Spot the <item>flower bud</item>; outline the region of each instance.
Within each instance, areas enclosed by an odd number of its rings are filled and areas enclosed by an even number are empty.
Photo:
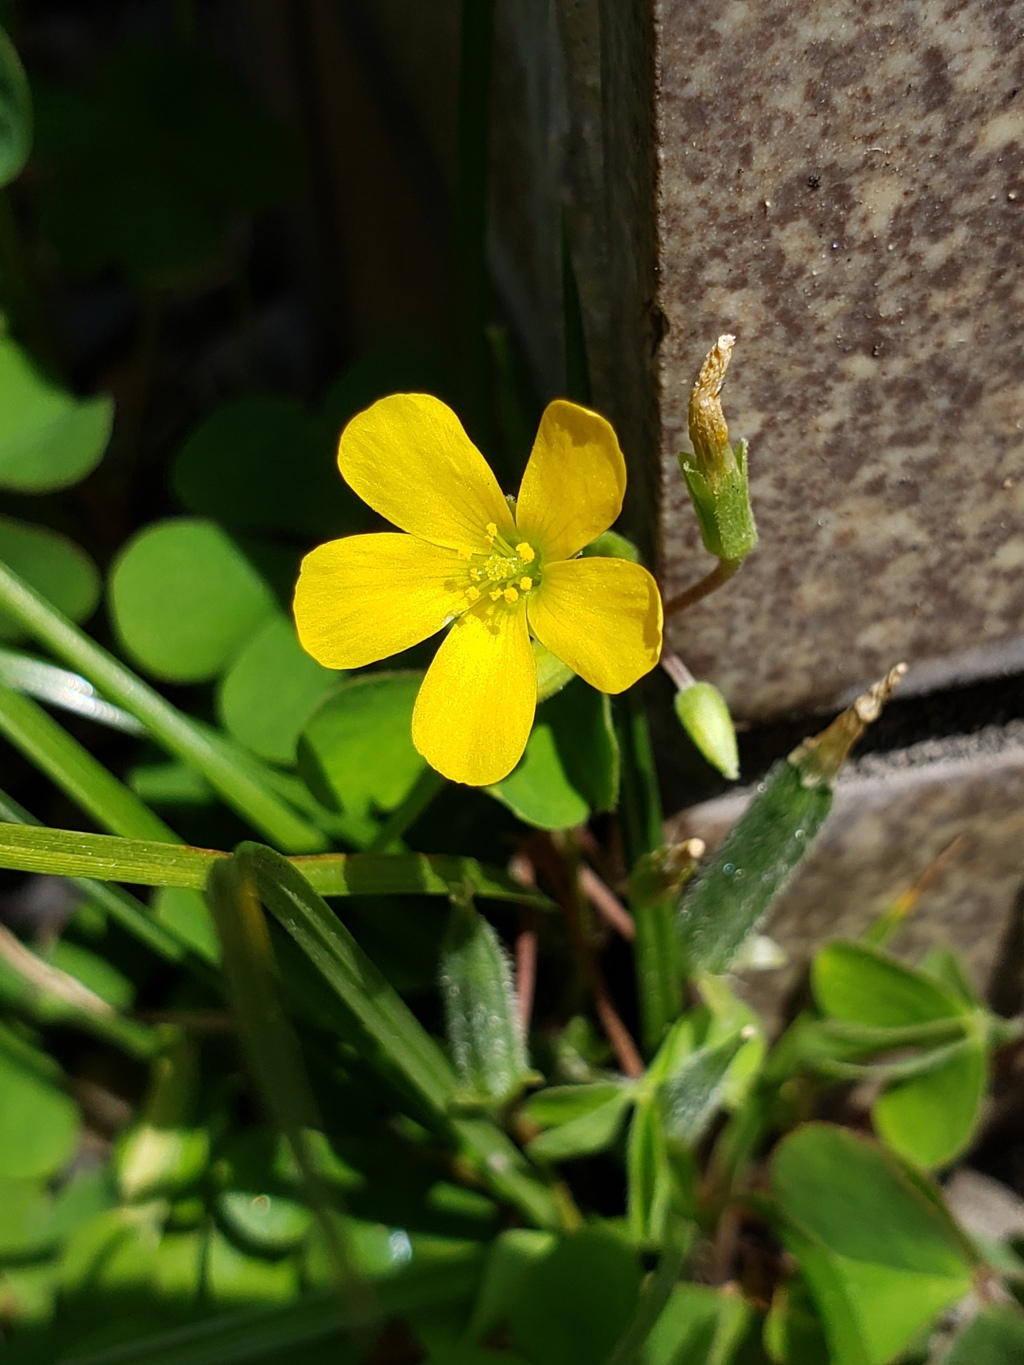
[[[726,701],[720,692],[711,683],[698,681],[678,691],[674,701],[676,713],[684,729],[706,760],[729,780],[736,780],[739,775],[739,763],[736,736]]]
[[[680,466],[694,505],[706,548],[719,559],[741,561],[756,545],[757,534],[749,499],[746,441],[741,441],[732,448],[720,396],[735,340],[732,335],[723,334],[707,355],[691,392],[688,413],[689,436],[694,449],[692,456],[680,454]]]

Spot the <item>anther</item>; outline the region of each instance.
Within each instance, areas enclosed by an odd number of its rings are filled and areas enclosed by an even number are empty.
[[[500,588],[492,589],[489,594],[490,599],[495,602],[502,598],[503,594],[502,590]]]
[[[518,600],[519,594],[515,587],[511,586],[507,586],[504,590],[503,596],[508,603],[513,603]]]
[[[470,603],[474,603],[478,601],[481,595],[479,589],[473,586],[469,586],[466,590],[465,596]]]
[[[522,542],[516,545],[516,553],[524,563],[531,563],[535,558],[535,552],[532,546],[525,542]]]
[[[533,580],[529,577],[523,577],[520,579],[519,584],[520,589],[525,593],[530,591],[533,586]]]

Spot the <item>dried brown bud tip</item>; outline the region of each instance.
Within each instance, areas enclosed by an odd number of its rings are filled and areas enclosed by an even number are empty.
[[[734,335],[722,334],[706,357],[690,395],[688,413],[689,436],[693,446],[698,468],[713,488],[735,463],[720,397],[735,340]]]
[[[789,756],[788,761],[797,768],[805,785],[813,786],[823,782],[832,782],[853,746],[862,736],[869,725],[878,719],[885,704],[906,673],[908,665],[899,662],[882,678],[861,695],[822,732],[803,741]]]

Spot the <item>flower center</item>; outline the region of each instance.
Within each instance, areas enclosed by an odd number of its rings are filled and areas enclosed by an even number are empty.
[[[471,581],[466,590],[467,603],[471,605],[486,597],[496,604],[501,600],[510,605],[515,604],[535,589],[541,579],[535,548],[527,542],[522,541],[511,547],[500,534],[495,523],[489,523],[486,528],[487,552],[471,555],[468,573]]]

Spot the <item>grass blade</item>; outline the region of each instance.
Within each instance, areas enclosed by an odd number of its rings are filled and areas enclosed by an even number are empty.
[[[492,1189],[517,1207],[534,1223],[552,1228],[563,1225],[563,1209],[549,1185],[494,1123],[486,1117],[463,1118],[457,1114],[458,1088],[453,1069],[439,1047],[293,863],[263,845],[242,844],[235,854],[241,868],[252,876],[264,905],[302,952],[322,984],[327,985],[338,1010],[337,1031],[350,1035],[354,1025],[362,1041],[361,1050],[372,1065],[417,1100],[436,1128],[455,1141]]]
[[[222,959],[231,1003],[251,1071],[270,1114],[289,1145],[304,1184],[308,1202],[318,1220],[331,1259],[339,1288],[355,1289],[351,1265],[330,1212],[330,1202],[311,1156],[307,1132],[322,1128],[297,1037],[286,1014],[269,928],[259,901],[254,876],[243,858],[233,857],[211,865],[205,896],[213,913],[222,948]]]
[[[55,829],[32,824],[13,824],[0,821],[0,868],[152,886],[204,889],[212,863],[230,857],[226,852],[183,845]],[[552,909],[552,902],[542,894],[519,886],[496,870],[486,868],[473,859],[447,855],[358,853],[299,857],[289,860],[319,894],[330,896],[411,894],[440,895],[467,895]],[[0,802],[0,816],[5,816],[5,808]]]
[[[176,842],[178,837],[158,816],[99,762],[36,702],[0,682],[0,732],[31,762],[48,776],[70,799],[99,824],[121,837]]]
[[[133,896],[117,887],[83,877],[69,878],[83,895],[94,902],[129,933],[166,960],[176,962],[187,960],[191,950],[189,945],[179,939],[169,930],[152,919],[147,908]],[[40,828],[40,823],[6,793],[0,790],[0,821]],[[4,824],[0,822],[0,845],[4,834]]]
[[[81,673],[108,699],[135,717],[161,747],[202,773],[227,804],[275,844],[289,852],[311,852],[326,846],[326,837],[283,802],[227,746],[217,741],[76,627],[7,567],[0,563],[0,606],[33,638],[74,671]]]

